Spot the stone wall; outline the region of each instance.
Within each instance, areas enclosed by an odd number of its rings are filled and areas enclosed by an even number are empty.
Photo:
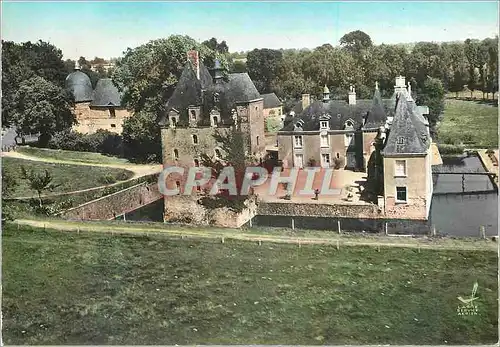
[[[234,212],[227,208],[221,208],[209,209],[198,203],[198,197],[192,196],[177,195],[175,196],[165,197],[164,210],[164,221],[169,222],[182,223],[196,225],[213,225],[223,227],[239,228],[250,220],[255,214],[257,209],[254,198],[247,200],[245,209],[241,212]]]
[[[114,108],[114,112],[106,107],[90,107],[90,102],[85,102],[83,103],[77,103],[74,108],[74,113],[76,117],[78,124],[74,125],[73,130],[81,133],[88,134],[94,133],[99,129],[107,130],[114,133],[121,134],[123,130],[123,123],[125,119],[131,116],[131,113],[125,109],[118,108]]]
[[[63,212],[60,216],[65,219],[78,220],[106,220],[113,219],[117,216],[134,210],[140,207],[158,200],[163,196],[158,190],[158,184],[144,182],[123,190],[86,203]]]
[[[335,204],[313,204],[309,203],[271,202],[260,202],[258,206],[257,213],[258,215],[279,216],[284,216],[323,217],[332,217],[355,218],[382,218],[384,217],[377,205]]]

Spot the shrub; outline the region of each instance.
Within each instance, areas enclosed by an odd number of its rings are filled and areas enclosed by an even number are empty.
[[[125,171],[120,171],[120,172],[116,174],[114,178],[119,181],[129,180],[127,179],[131,178],[131,173],[127,171],[123,170]]]
[[[333,160],[334,168],[335,169],[339,169],[345,166],[345,164],[344,159],[340,158],[336,158]]]
[[[54,149],[58,149],[88,152],[95,152],[110,155],[123,155],[123,145],[121,136],[106,130],[99,129],[96,133],[90,134],[83,134],[67,130],[56,133],[51,139],[48,144],[47,147]]]
[[[117,180],[114,176],[110,174],[107,174],[102,176],[98,178],[99,183],[106,184],[112,184],[116,182]]]
[[[440,154],[446,155],[449,154],[463,154],[464,150],[464,146],[460,145],[446,144],[439,144],[438,147]]]

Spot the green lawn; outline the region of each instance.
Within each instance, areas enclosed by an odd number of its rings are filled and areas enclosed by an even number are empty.
[[[39,162],[7,157],[2,157],[2,169],[9,175],[17,180],[17,185],[12,193],[12,197],[29,196],[36,195],[29,187],[27,181],[20,178],[20,167],[23,166],[28,169],[43,173],[46,169],[52,174],[54,184],[61,184],[52,192],[67,192],[100,186],[118,181],[133,177],[133,172],[126,170],[113,168],[89,166],[80,165],[58,164],[43,162]]]
[[[128,164],[129,162],[125,159],[115,157],[111,156],[107,156],[99,153],[71,151],[63,150],[47,149],[31,147],[19,147],[17,151],[24,154],[37,157],[60,160],[73,161],[87,163],[115,164]]]
[[[480,251],[446,251],[385,248],[345,247],[292,245],[233,241],[180,239],[46,231],[8,225],[3,232],[3,339],[6,344],[303,344],[490,344],[498,341],[497,270],[496,252]],[[478,281],[477,302],[479,312],[477,316],[461,316],[457,315],[458,296],[466,297],[470,295],[474,281]]]
[[[458,144],[462,142],[466,144],[469,143],[475,147],[490,148],[498,148],[498,107],[493,106],[474,101],[464,101],[447,99],[445,102],[445,108],[443,117],[438,129],[439,141],[441,143]]]

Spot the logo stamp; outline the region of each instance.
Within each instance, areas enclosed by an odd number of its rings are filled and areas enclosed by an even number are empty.
[[[458,305],[457,310],[458,315],[462,316],[466,316],[477,315],[478,313],[478,307],[476,303],[475,303],[478,298],[476,294],[478,288],[478,284],[476,280],[473,286],[472,292],[470,297],[466,298],[459,296],[457,298],[462,303]]]

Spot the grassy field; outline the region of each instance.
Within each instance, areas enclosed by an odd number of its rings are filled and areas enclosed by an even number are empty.
[[[254,242],[161,238],[82,233],[76,234],[8,225],[3,232],[3,339],[6,344],[338,344],[486,344],[498,341],[497,270],[497,255],[490,251],[444,251],[395,248],[349,247],[292,245],[266,243],[260,246]],[[456,311],[459,302],[456,297],[470,295],[474,281],[478,281],[478,316],[459,316]]]
[[[61,150],[47,149],[31,147],[19,147],[17,151],[24,154],[37,157],[61,160],[73,161],[85,163],[115,164],[125,164],[130,163],[125,159],[109,156],[104,155],[99,153],[71,151]]]
[[[12,197],[31,196],[37,194],[29,188],[27,181],[20,178],[20,167],[23,166],[27,169],[34,170],[41,173],[47,170],[52,174],[54,184],[61,184],[52,193],[74,191],[103,185],[130,178],[134,175],[132,172],[127,170],[111,168],[78,165],[56,164],[32,161],[15,158],[4,157],[2,160],[2,169],[9,175],[17,180],[17,185],[12,193]]]
[[[441,143],[458,144],[462,142],[466,144],[470,143],[473,147],[492,148],[498,148],[498,107],[488,105],[473,101],[466,101],[447,99],[445,102],[445,111],[441,122],[438,128],[439,142]]]

